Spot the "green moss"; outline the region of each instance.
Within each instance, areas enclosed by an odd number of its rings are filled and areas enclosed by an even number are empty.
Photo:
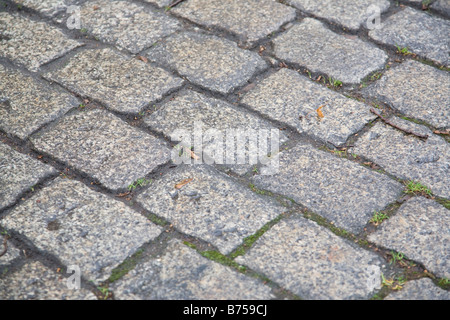
[[[126,274],[136,266],[137,262],[142,255],[144,251],[143,249],[139,249],[129,258],[127,259],[118,266],[112,270],[110,277],[108,278],[108,282],[112,282],[116,281],[122,277]]]

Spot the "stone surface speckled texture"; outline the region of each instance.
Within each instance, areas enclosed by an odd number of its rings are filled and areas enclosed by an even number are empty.
[[[256,73],[266,68],[266,64],[260,56],[253,52],[240,49],[235,43],[225,39],[214,36],[199,34],[190,32],[186,32],[171,36],[150,49],[144,54],[148,59],[157,63],[162,64],[174,69],[183,76],[194,83],[206,88],[225,94],[229,92],[235,87],[242,86]]]
[[[140,6],[126,1],[114,1],[98,0],[96,1],[90,1],[83,6],[80,13],[81,17],[81,27],[86,29],[87,32],[97,37],[102,41],[115,44],[120,48],[126,49],[133,53],[137,53],[149,47],[162,38],[171,34],[180,28],[180,23],[176,20],[165,16],[159,13],[144,9]]]
[[[158,166],[170,161],[170,151],[163,143],[147,133],[132,127],[115,116],[101,110],[94,110],[74,114],[64,118],[48,131],[42,132],[32,137],[31,141],[38,150],[51,154],[62,161],[88,174],[98,180],[106,187],[113,190],[126,189],[138,179],[145,176]]]
[[[387,59],[387,55],[381,50],[372,45],[357,38],[340,35],[328,29],[320,21],[306,17],[301,23],[295,25],[285,33],[273,39],[275,55],[279,58],[305,67],[314,72],[319,72],[324,73],[336,80],[346,83],[358,83],[366,76],[370,73],[383,67]]]
[[[192,249],[178,241],[173,240],[169,243],[166,253],[162,256],[139,264],[132,272],[116,283],[112,285],[113,290],[118,291],[117,298],[121,300],[241,300],[267,300],[272,298],[269,287],[263,285],[261,281],[247,277],[220,264],[206,259]]]
[[[388,0],[361,0],[357,1],[349,0],[332,1],[324,0],[287,0],[287,2],[301,10],[319,17],[325,18],[342,25],[350,29],[358,29],[362,26],[366,27],[366,23],[369,16],[368,9],[371,6],[379,7],[380,13],[386,11],[390,5]]]
[[[244,174],[261,161],[250,162],[248,137],[252,134],[243,135],[249,130],[255,129],[267,132],[267,144],[266,153],[261,147],[261,153],[267,154],[271,152],[271,130],[277,131],[278,137],[276,143],[280,144],[286,141],[286,137],[267,121],[244,112],[221,100],[210,98],[192,91],[187,91],[179,94],[160,109],[143,120],[152,129],[162,133],[178,143],[178,130],[183,130],[190,136],[182,137],[184,141],[197,150],[196,155],[200,158],[199,161],[211,162],[224,164],[238,174]],[[231,136],[235,144],[228,149],[221,156],[216,158],[214,152],[218,148],[222,151],[221,144],[226,145]],[[242,130],[242,136],[246,137],[242,147],[237,145],[237,134],[230,130]],[[213,136],[209,137],[207,132],[212,129],[218,130],[222,137],[218,142]],[[199,144],[196,139],[194,130],[198,130],[202,140]],[[242,150],[245,154],[240,164],[238,161],[238,154]],[[261,145],[263,138],[259,138],[257,142]]]
[[[18,196],[24,192],[28,191],[41,180],[50,175],[56,173],[55,169],[36,160],[24,154],[18,152],[3,143],[0,143],[0,209],[10,205],[15,201]]]
[[[280,28],[285,23],[294,19],[296,15],[294,9],[272,0],[251,0],[247,1],[233,0],[214,2],[207,0],[193,0],[182,3],[171,11],[196,23],[210,27],[216,27],[227,30],[239,36],[243,41],[254,42],[266,37]]]
[[[367,90],[368,94],[376,97],[390,104],[404,114],[427,122],[436,127],[450,127],[450,98],[449,94],[450,86],[450,78],[449,73],[414,61],[408,61],[395,68],[389,69],[383,76],[383,77]]]
[[[381,246],[393,249],[404,254],[408,258],[422,263],[431,271],[435,273],[440,277],[449,279],[450,275],[450,211],[435,201],[421,197],[416,197],[403,204],[395,216],[382,223],[380,229],[368,237],[369,240]]]
[[[31,71],[37,71],[42,65],[62,56],[73,49],[81,45],[80,42],[70,39],[60,30],[43,22],[38,22],[16,15],[11,15],[0,11],[0,57],[4,57],[9,59],[20,65],[23,65]]]
[[[45,77],[54,81],[81,95],[100,101],[110,108],[117,111],[137,113],[150,103],[160,99],[165,94],[181,86],[183,82],[166,71],[155,67],[140,60],[128,57],[111,49],[84,50],[71,58],[63,68],[46,74]]]
[[[146,191],[138,196],[137,200],[145,208],[169,221],[176,228],[185,233],[196,236],[217,246],[222,253],[227,254],[240,245],[245,238],[255,233],[267,223],[283,213],[286,209],[271,199],[267,199],[252,192],[238,182],[222,173],[204,165],[188,165],[183,168],[178,168],[169,172],[160,180],[154,181]],[[181,188],[175,188],[176,185],[188,179],[193,179]]]
[[[107,279],[113,269],[145,243],[157,237],[161,233],[160,229],[144,217],[131,209],[124,204],[105,195],[92,191],[79,182],[59,178],[36,194],[30,199],[16,208],[5,218],[1,220],[1,225],[8,229],[12,229],[25,236],[41,250],[55,254],[65,265],[78,265],[84,278],[97,282]]]
[[[407,7],[401,11],[391,16],[382,22],[382,28],[371,30],[368,35],[373,39],[382,43],[403,48],[407,48],[411,52],[437,62],[446,66],[449,66],[448,43],[448,34],[450,34],[450,22],[441,18],[432,16],[425,12],[412,9]]]
[[[427,127],[410,122],[393,116],[390,120],[401,128],[404,128],[423,135],[428,135],[428,139],[424,140],[411,135],[407,135],[403,132],[399,130],[380,122],[375,125],[356,142],[355,147],[350,150],[352,152],[365,157],[378,164],[386,171],[404,180],[413,180],[421,183],[429,187],[434,194],[448,198],[450,197],[450,186],[448,182],[450,178],[450,146],[443,138],[434,134]]]
[[[24,266],[10,277],[3,279],[0,278],[0,299],[5,300],[95,300],[98,298],[91,292],[83,287],[78,290],[67,288],[67,279],[39,262],[31,262]]]
[[[298,145],[289,150],[281,152],[279,159],[279,172],[273,175],[257,175],[251,180],[260,188],[285,195],[331,221],[337,226],[355,233],[361,232],[372,216],[374,211],[382,209],[397,198],[402,190],[402,185],[380,174],[371,171],[362,166],[315,149],[309,146]]]
[[[274,281],[281,284],[305,299],[322,300],[362,299],[367,298],[377,289],[381,289],[381,280],[379,276],[383,263],[379,257],[373,253],[356,249],[351,244],[313,222],[305,219],[292,219],[288,221],[281,221],[262,236],[244,256],[238,257],[236,261],[262,273]]]
[[[56,119],[72,108],[77,107],[80,103],[80,101],[66,92],[60,90],[19,71],[5,67],[0,64],[0,76],[1,80],[0,85],[0,128],[9,134],[25,139],[32,133],[43,125]]]
[[[281,70],[265,79],[252,90],[243,97],[242,102],[259,112],[278,121],[287,123],[301,133],[305,132],[315,137],[338,146],[344,144],[349,137],[363,128],[367,123],[376,117],[370,113],[368,106],[360,102],[348,98],[311,81],[305,77],[292,70],[286,69]],[[319,119],[316,110],[323,105],[321,110],[324,117]]]
[[[256,300],[254,305],[265,307],[265,300],[419,300],[449,300],[450,125],[449,74],[449,0],[226,0],[0,0],[0,300],[76,300],[236,300],[235,312],[243,300]],[[194,309],[206,305],[200,301],[185,304],[191,312],[214,313],[212,308]],[[267,315],[287,318],[299,310],[284,309],[286,317],[267,306]],[[163,316],[177,318],[187,309],[165,308]],[[432,191],[412,192],[411,182],[421,183]],[[67,280],[80,277],[81,290],[71,289]],[[371,108],[378,111],[388,122],[375,115]]]

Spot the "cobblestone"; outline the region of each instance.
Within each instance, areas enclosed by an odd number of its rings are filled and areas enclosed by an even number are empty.
[[[417,197],[409,200],[401,206],[396,215],[383,223],[380,229],[373,234],[369,236],[369,240],[387,248],[391,248],[405,255],[410,259],[421,262],[429,269],[441,277],[449,278],[450,274],[449,270],[450,254],[449,245],[450,241],[450,215],[448,210],[436,202],[422,197]]]
[[[34,185],[38,184],[41,180],[50,175],[56,173],[55,169],[16,151],[10,147],[2,143],[0,143],[0,193],[0,210],[14,203],[18,196],[23,193],[30,190]]]
[[[287,2],[301,10],[319,17],[329,19],[333,22],[340,24],[349,29],[356,30],[365,25],[370,15],[368,11],[369,6],[374,6],[378,8],[380,13],[386,11],[389,7],[389,1],[385,0],[363,0],[359,1],[343,0],[338,2],[334,1],[320,0],[287,0]]]
[[[25,139],[32,133],[43,125],[56,119],[72,108],[77,107],[80,103],[76,98],[41,81],[35,79],[31,76],[10,68],[0,65],[0,76],[2,80],[0,83],[0,106],[0,128],[9,134]]]
[[[62,56],[71,50],[82,45],[77,41],[73,40],[64,35],[61,31],[43,22],[38,22],[16,15],[12,15],[4,12],[0,12],[0,57],[8,58],[14,62],[24,66],[32,71],[37,71],[43,65],[53,60]]]
[[[78,94],[100,101],[113,110],[125,113],[138,113],[150,103],[160,99],[165,94],[182,85],[182,80],[161,69],[157,68],[137,59],[129,58],[111,49],[85,50],[76,55],[62,68],[46,74],[45,77],[57,82]]]
[[[282,221],[267,232],[257,241],[247,254],[235,260],[265,274],[272,280],[284,286],[304,299],[367,299],[374,290],[381,287],[381,278],[375,277],[373,283],[370,278],[374,274],[381,272],[382,262],[375,254],[355,249],[352,245],[341,239],[329,231],[306,219],[298,219],[287,221]]]
[[[450,102],[448,94],[450,78],[448,73],[420,63],[412,61],[407,61],[399,66],[388,70],[378,82],[368,89],[369,95],[374,96],[390,104],[404,114],[417,119],[425,121],[436,127],[450,127]]]
[[[130,3],[127,1],[113,1],[99,0],[87,2],[81,9],[82,22],[81,27],[87,29],[87,32],[97,37],[102,41],[115,44],[120,48],[126,49],[135,54],[151,46],[158,40],[180,29],[180,24],[177,20],[168,18],[167,16],[148,10],[144,10],[141,6]]]
[[[113,268],[117,267],[123,260],[135,252],[143,244],[157,237],[161,230],[145,218],[122,203],[101,194],[95,193],[79,182],[58,178],[56,181],[13,210],[8,216],[1,221],[4,227],[15,231],[25,236],[41,250],[55,255],[66,265],[78,265],[84,277],[97,283],[108,278]]]
[[[209,35],[205,35],[198,33],[187,32],[174,35],[166,39],[146,52],[145,56],[152,61],[169,66],[194,83],[203,87],[225,94],[230,92],[233,88],[244,85],[254,74],[266,68],[267,66],[263,59],[253,52],[240,49],[236,44],[228,40]]]
[[[346,83],[358,83],[366,76],[373,71],[383,68],[388,56],[381,50],[355,37],[340,35],[326,28],[323,23],[317,20],[309,18],[305,18],[301,23],[295,25],[285,33],[274,39],[274,52],[277,57],[290,62],[298,64],[307,68],[313,72],[321,72],[336,80]]]
[[[253,193],[226,175],[204,166],[195,165],[173,170],[160,180],[156,181],[142,194],[137,199],[144,208],[167,220],[182,232],[198,237],[217,246],[222,253],[227,254],[240,245],[245,238],[255,233],[267,223],[286,211],[283,207],[268,199]],[[184,181],[190,181],[181,188],[175,186]]]
[[[104,186],[113,190],[121,190],[126,189],[137,180],[145,176],[158,166],[170,161],[170,150],[163,144],[152,136],[128,125],[118,118],[106,112],[99,110],[93,110],[74,114],[64,118],[50,130],[33,136],[31,140],[34,146],[39,150],[49,154],[100,181]]]
[[[384,208],[388,204],[394,201],[399,195],[402,189],[400,184],[380,174],[371,171],[359,165],[307,146],[298,145],[287,151],[281,152],[279,159],[279,173],[272,175],[257,175],[252,179],[257,186],[263,189],[282,194],[303,205],[331,221],[337,226],[355,233],[361,232],[363,228],[371,218],[374,212]]]
[[[256,0],[244,1],[234,0],[222,2],[213,2],[205,0],[194,0],[183,3],[171,10],[176,14],[207,27],[218,27],[229,31],[238,35],[243,41],[254,42],[266,37],[280,28],[285,23],[294,19],[296,15],[295,10],[271,0]]]
[[[400,127],[429,136],[425,141],[411,135],[407,135],[400,131],[382,123],[378,123],[359,139],[351,152],[365,157],[378,164],[388,172],[404,180],[413,180],[426,185],[437,195],[448,198],[450,195],[450,188],[448,183],[450,176],[449,172],[450,150],[449,144],[441,137],[433,134],[428,128],[396,117],[392,117],[391,121]]]
[[[393,46],[397,46],[400,48],[406,48],[411,52],[437,62],[445,66],[449,66],[448,47],[448,38],[442,36],[450,33],[450,23],[446,20],[432,16],[425,12],[419,11],[408,7],[391,16],[382,23],[382,27],[369,31],[369,36],[375,40]]]
[[[344,144],[350,136],[362,129],[368,122],[375,119],[374,115],[370,113],[369,107],[355,100],[349,99],[341,95],[312,82],[305,77],[292,70],[286,69],[281,70],[262,81],[257,87],[245,95],[241,101],[245,104],[267,116],[281,122],[285,122],[296,129],[300,133],[305,133],[338,146]],[[316,111],[321,106],[323,106],[321,110],[324,117],[320,119]]]
[[[273,297],[270,293],[270,289],[257,280],[245,276],[229,269],[218,263],[210,261],[178,241],[173,240],[169,243],[166,253],[162,256],[141,263],[129,274],[113,285],[113,290],[117,291],[119,300],[151,300],[155,299],[162,300],[178,300],[182,299],[197,300],[266,300]]]
[[[0,0],[0,299],[15,300],[257,300],[271,312],[269,300],[372,300],[449,300],[449,221],[450,123],[448,49],[450,19],[447,0],[358,0],[238,0],[220,1],[194,0]],[[179,317],[178,308],[165,308],[166,316]],[[181,148],[180,139],[202,137]]]

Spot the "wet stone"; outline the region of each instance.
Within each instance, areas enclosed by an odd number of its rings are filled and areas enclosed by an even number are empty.
[[[105,195],[93,191],[78,181],[58,178],[56,180],[36,194],[30,199],[12,210],[1,222],[2,226],[25,236],[40,250],[53,254],[65,265],[78,265],[82,276],[95,282],[106,280],[113,269],[145,243],[156,238],[162,230],[147,219],[124,204]]]
[[[68,287],[68,282],[66,278],[45,266],[39,262],[35,261],[25,265],[18,271],[3,279],[0,278],[0,299],[5,300],[97,300],[96,296],[88,290],[82,287],[78,289],[72,289]]]
[[[385,11],[389,8],[389,1],[385,0],[360,0],[356,1],[350,0],[330,1],[326,0],[287,0],[288,3],[303,11],[331,21],[353,30],[357,30],[361,27],[367,27],[367,21],[369,17],[371,17],[374,11],[368,9],[373,7],[378,8],[379,12],[381,13]]]
[[[240,245],[245,238],[253,234],[269,222],[284,212],[284,208],[272,200],[252,192],[248,187],[241,185],[234,179],[206,165],[186,165],[183,167],[179,167],[163,175],[161,179],[156,181],[144,192],[138,196],[137,201],[145,208],[155,214],[168,220],[176,228],[182,232],[202,239],[216,246],[222,254],[227,254]],[[176,185],[188,181],[183,187],[175,188]]]
[[[208,0],[191,0],[180,4],[170,11],[174,13],[209,28],[216,27],[227,30],[239,36],[243,41],[254,42],[266,37],[273,32],[277,31],[282,25],[294,19],[296,14],[294,9],[271,0],[253,0],[247,1],[233,0],[216,2],[212,2]]]
[[[402,185],[388,178],[384,175],[372,171],[360,165],[308,146],[298,145],[291,149],[283,152],[279,155],[279,168],[278,173],[271,175],[257,175],[252,178],[255,185],[262,189],[285,195],[332,222],[338,227],[343,228],[354,233],[359,233],[372,217],[374,211],[379,211],[395,200],[402,193]]]
[[[450,178],[450,149],[449,145],[443,138],[433,134],[427,127],[395,117],[389,119],[399,127],[424,135],[428,135],[428,139],[424,140],[412,135],[408,135],[401,131],[381,122],[378,123],[365,134],[359,138],[351,152],[367,158],[381,166],[383,169],[401,179],[419,182],[429,187],[434,194],[443,197],[450,198],[450,186],[448,182]]]
[[[290,29],[273,40],[275,55],[279,58],[308,68],[310,71],[324,73],[335,80],[341,81],[345,83],[358,83],[371,72],[384,67],[387,57],[385,52],[368,43],[361,40],[355,36],[346,36],[337,34],[325,27],[323,23],[317,20],[310,18],[304,18],[300,24],[296,24]]]
[[[442,289],[435,285],[431,279],[427,278],[423,278],[416,280],[408,281],[401,290],[390,293],[384,300],[446,300],[450,300],[450,293],[447,291]]]
[[[450,211],[435,201],[422,197],[416,197],[410,199],[400,207],[397,213],[388,220],[382,223],[379,229],[368,237],[369,240],[379,245],[402,253],[408,258],[423,264],[425,268],[440,277],[450,278]]]
[[[99,101],[115,111],[137,113],[150,103],[160,99],[170,91],[180,87],[183,83],[182,79],[177,78],[160,68],[155,67],[136,58],[129,58],[111,49],[84,50],[71,58],[65,66],[58,70],[48,73],[45,77],[58,83],[79,94]]]
[[[130,126],[115,116],[103,110],[92,110],[79,112],[66,117],[44,132],[39,133],[31,138],[32,142],[36,149],[49,154],[96,179],[107,188],[113,190],[123,190],[140,178],[144,177],[158,166],[170,161],[170,150],[158,139],[138,129]]]
[[[450,100],[449,96],[450,82],[450,77],[448,73],[415,61],[408,61],[395,68],[390,69],[384,73],[383,77],[372,86],[367,89],[368,94],[390,104],[405,115],[428,122],[435,127],[450,127]]]
[[[30,190],[35,185],[39,183],[43,179],[57,172],[53,168],[16,151],[4,144],[0,143],[0,210],[14,203],[19,195]]]
[[[241,49],[234,42],[213,36],[198,33],[184,32],[172,36],[166,39],[147,51],[144,55],[150,60],[174,69],[179,73],[190,81],[205,88],[225,94],[229,92],[234,88],[244,85],[254,74],[264,69],[268,66],[261,57],[256,53]]]
[[[49,85],[43,81],[37,80],[31,76],[10,68],[4,66],[0,64],[0,77],[2,80],[0,83],[0,128],[7,133],[18,137],[25,140],[32,133],[43,125],[58,118],[70,109],[78,106],[80,102],[74,97],[63,91]]]
[[[282,220],[261,236],[246,254],[235,259],[238,263],[248,266],[253,270],[266,276],[271,280],[304,299],[319,300],[335,300],[368,299],[381,287],[381,276],[383,265],[381,258],[374,254],[354,246],[349,242],[337,236],[330,231],[309,220],[302,218]]]
[[[264,285],[258,280],[248,277],[218,263],[202,257],[199,253],[176,240],[171,240],[164,255],[138,264],[135,269],[131,271],[122,278],[110,286],[115,295],[115,299],[124,300],[267,300],[273,298],[270,292],[270,288]]]
[[[81,9],[81,27],[86,29],[88,33],[96,37],[102,41],[113,44],[122,49],[125,49],[135,54],[151,46],[158,40],[171,34],[180,28],[180,23],[173,18],[162,13],[152,11],[139,5],[124,1],[97,0],[87,2]]]
[[[271,154],[272,130],[276,131],[279,138],[274,141],[273,149],[276,143],[279,147],[287,139],[279,130],[264,120],[243,111],[221,100],[215,99],[193,91],[183,91],[157,111],[146,117],[144,121],[151,129],[162,133],[175,142],[185,142],[188,148],[192,146],[199,158],[197,163],[202,162],[224,164],[238,174],[244,174],[250,170],[252,166],[261,163],[261,157]],[[256,150],[259,158],[251,164],[249,152],[249,136],[258,136],[257,143],[260,148]],[[237,145],[237,139],[242,137],[246,138],[241,147]],[[214,135],[210,135],[211,130],[215,130],[221,135],[217,140]],[[243,152],[244,157],[238,163],[238,152]],[[202,141],[195,141],[197,132]],[[189,164],[195,160],[188,156]],[[221,152],[221,156],[215,153],[216,149]],[[228,143],[228,139],[232,139],[233,144]],[[267,134],[266,139],[263,138],[262,134]],[[268,141],[264,146],[263,141]]]
[[[315,83],[294,71],[284,68],[262,81],[252,90],[244,96],[241,102],[266,116],[294,127],[300,133],[304,132],[314,137],[337,146],[344,144],[350,136],[362,129],[368,122],[374,120],[375,116],[369,111],[369,107],[362,103],[344,96]],[[321,110],[324,117],[320,119],[316,110],[323,105]]]
[[[6,12],[0,12],[0,57],[7,58],[16,63],[23,65],[28,69],[32,71],[37,71],[42,65],[62,56],[73,49],[81,45],[81,43],[70,39],[66,36],[58,29],[43,22],[38,22],[16,15],[10,14]]]
[[[373,39],[382,43],[403,48],[407,47],[409,51],[446,66],[449,66],[448,45],[448,37],[444,36],[450,34],[450,22],[425,12],[406,7],[401,11],[391,16],[382,22],[382,28],[371,30],[368,35]]]

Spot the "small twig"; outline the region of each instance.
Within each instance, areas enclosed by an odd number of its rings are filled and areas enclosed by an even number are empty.
[[[182,2],[186,0],[178,0],[174,2],[173,3],[166,7],[166,11],[172,8]]]
[[[0,257],[4,255],[7,251],[7,240],[8,236],[6,234],[4,237],[3,244],[4,248],[2,252],[0,252]]]
[[[423,139],[427,139],[428,137],[428,135],[423,135],[412,131],[398,126],[393,123],[388,119],[385,118],[380,114],[372,108],[369,110],[376,115],[387,124],[391,126],[408,134],[411,134],[418,137]]]

